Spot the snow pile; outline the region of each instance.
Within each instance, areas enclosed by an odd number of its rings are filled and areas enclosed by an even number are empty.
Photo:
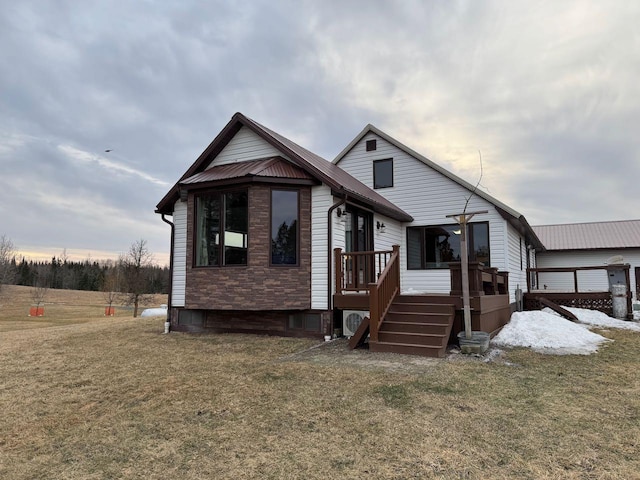
[[[559,316],[540,311],[530,311],[528,312],[515,312],[511,317],[510,321],[492,341],[493,345],[507,347],[528,347],[540,353],[559,354],[575,354],[586,355],[596,352],[599,346],[609,340],[602,336],[589,331],[586,326],[576,324]]]
[[[146,309],[142,312],[140,316],[142,317],[163,316],[167,316],[167,306],[163,306],[159,308],[152,308]]]
[[[635,322],[615,319],[608,316],[604,313],[594,310],[570,307],[562,307],[575,315],[581,323],[602,328],[610,328],[623,329],[635,331],[640,331],[640,324]],[[549,309],[545,308],[543,311],[557,315],[559,315]]]

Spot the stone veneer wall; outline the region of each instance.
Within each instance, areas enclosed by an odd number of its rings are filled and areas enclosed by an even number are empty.
[[[299,187],[299,215],[299,266],[270,266],[270,186],[253,184],[248,187],[249,209],[248,266],[193,267],[194,205],[194,195],[190,194],[188,200],[187,225],[187,258],[185,307],[189,309],[224,310],[305,310],[311,308],[311,191],[309,187]]]

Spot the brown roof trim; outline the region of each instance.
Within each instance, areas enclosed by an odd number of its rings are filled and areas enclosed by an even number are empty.
[[[211,182],[235,178],[259,177],[264,178],[310,180],[319,183],[313,176],[280,156],[226,164],[214,166],[181,181],[181,185],[193,184],[205,182]]]
[[[317,185],[319,182],[315,180],[301,179],[293,179],[269,177],[238,177],[234,178],[187,184],[183,184],[183,188],[188,191],[194,191],[231,185],[248,184],[274,184],[281,185],[304,186],[310,186]]]
[[[413,220],[413,217],[332,163],[311,152],[238,112],[223,129],[180,179],[157,205],[156,212],[161,213],[171,214],[173,210],[173,205],[179,197],[180,182],[204,170],[210,159],[219,153],[229,142],[242,126],[248,128],[285,155],[290,161],[317,179],[331,187],[334,192],[341,196],[348,195],[352,198],[356,198],[380,213],[400,221],[408,222]]]

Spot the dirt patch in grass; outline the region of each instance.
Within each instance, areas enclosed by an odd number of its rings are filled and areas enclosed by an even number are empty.
[[[639,478],[640,400],[638,333],[605,332],[614,341],[592,356],[545,356],[521,349],[505,352],[503,361],[422,359],[361,351],[349,352],[338,342],[322,345],[312,340],[245,335],[163,334],[163,319],[99,318],[80,324],[4,332],[0,346],[0,478],[22,479],[227,478],[239,479],[414,478],[567,478],[572,479]]]

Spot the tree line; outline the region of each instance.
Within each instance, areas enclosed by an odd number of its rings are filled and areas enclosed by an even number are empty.
[[[112,260],[96,261],[87,260],[81,261],[63,260],[54,256],[50,261],[27,261],[23,256],[19,261],[14,258],[9,263],[9,270],[13,271],[13,275],[9,275],[5,284],[29,286],[43,285],[53,289],[64,289],[94,291],[100,291],[104,289],[106,280],[113,272],[123,268],[121,262]],[[152,265],[143,267],[146,286],[144,293],[155,294],[164,294],[168,292],[169,268],[156,265]]]
[[[128,251],[115,260],[94,261],[87,259],[83,261],[71,261],[64,250],[59,257],[54,256],[50,261],[33,261],[19,256],[11,240],[3,235],[0,239],[0,290],[3,285],[20,285],[34,287],[42,292],[48,289],[63,289],[97,291],[105,292],[105,298],[111,297],[109,303],[119,295],[126,303],[134,306],[134,317],[137,313],[137,308],[147,295],[168,293],[170,278],[169,267],[157,265],[147,248],[146,240],[138,240],[131,245]]]

